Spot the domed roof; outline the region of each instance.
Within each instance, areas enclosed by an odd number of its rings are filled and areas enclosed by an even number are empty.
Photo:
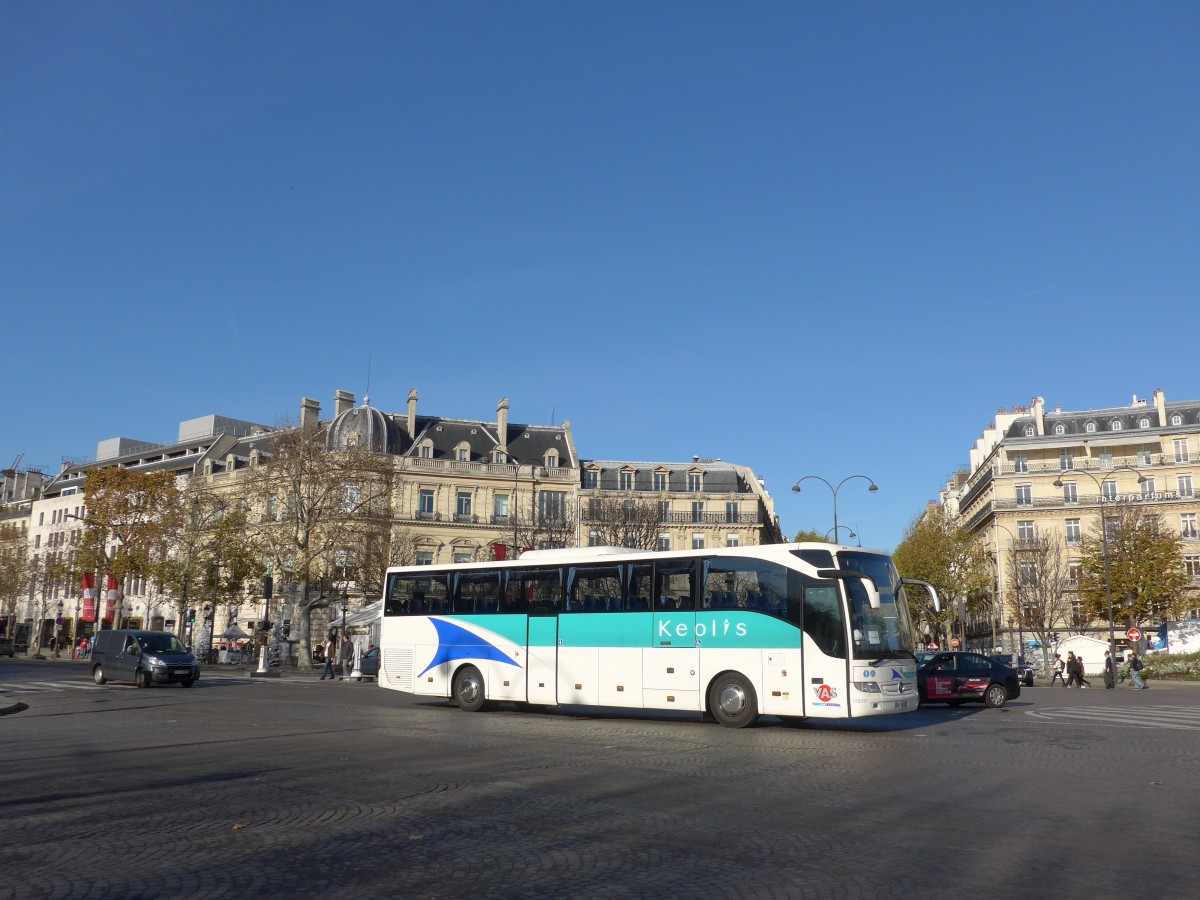
[[[378,410],[368,406],[365,400],[363,405],[349,409],[337,416],[330,425],[327,436],[327,447],[331,450],[342,450],[353,447],[377,453],[398,453],[401,448],[399,430],[393,421]]]

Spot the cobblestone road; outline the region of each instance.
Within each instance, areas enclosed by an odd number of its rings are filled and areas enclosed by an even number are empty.
[[[361,897],[907,897],[1138,896],[1200,881],[1195,852],[1197,734],[1183,723],[1200,722],[1200,686],[1159,686],[1147,693],[1033,688],[1004,710],[938,709],[857,724],[725,730],[689,717],[502,710],[474,715],[365,685],[286,679],[263,681],[208,677],[193,688],[58,690],[23,695],[27,710],[0,718],[0,897],[240,897],[270,895]],[[74,680],[83,670],[59,668],[31,680],[49,684]]]

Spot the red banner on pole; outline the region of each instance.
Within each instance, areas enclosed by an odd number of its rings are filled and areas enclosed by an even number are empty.
[[[94,573],[84,573],[83,578],[83,591],[82,595],[83,603],[83,608],[81,618],[83,622],[94,622],[96,619],[96,613],[94,587]]]
[[[117,603],[119,596],[119,588],[115,576],[110,573],[107,577],[106,594],[106,601],[104,617],[105,620],[113,620],[115,616]]]

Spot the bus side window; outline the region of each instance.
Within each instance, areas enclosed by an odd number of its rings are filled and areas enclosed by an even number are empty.
[[[654,595],[657,599],[655,605],[658,610],[668,609],[695,610],[694,594],[695,566],[692,559],[678,562],[657,563],[655,571],[656,590]]]

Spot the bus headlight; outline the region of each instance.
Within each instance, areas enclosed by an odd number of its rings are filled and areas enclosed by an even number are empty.
[[[872,682],[855,682],[854,687],[860,691],[867,693],[882,693],[881,687],[878,683]]]

